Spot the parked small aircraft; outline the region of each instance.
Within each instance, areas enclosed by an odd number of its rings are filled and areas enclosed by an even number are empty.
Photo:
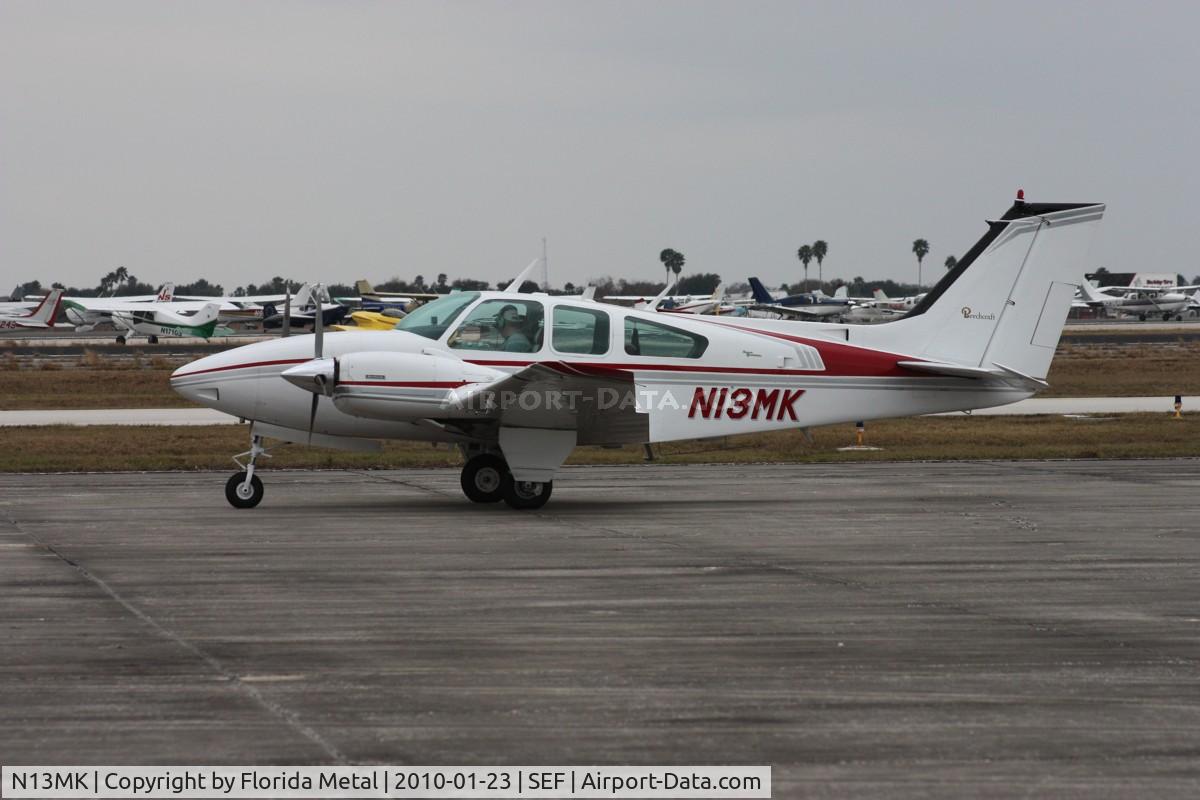
[[[564,297],[514,293],[522,278],[503,292],[458,292],[415,309],[391,331],[338,332],[260,342],[208,356],[178,369],[171,378],[173,388],[188,399],[251,421],[249,460],[226,484],[226,498],[237,508],[254,507],[264,497],[256,462],[265,453],[264,438],[347,449],[372,449],[383,438],[457,443],[466,459],[460,486],[471,501],[530,509],[545,505],[560,467],[575,446],[672,441],[995,406],[1021,400],[1047,386],[1045,379],[1104,205],[1087,203],[1028,203],[1019,198],[907,316],[890,323],[862,326],[655,313]]]
[[[320,308],[321,322],[326,326],[341,322],[348,315],[348,308],[338,303],[331,302],[328,292],[323,286],[304,283],[288,303],[281,299],[278,305],[267,303],[262,306],[263,328],[282,327],[284,320],[285,306],[290,306],[290,325],[314,325]]]
[[[1128,316],[1136,316],[1143,322],[1150,316],[1160,316],[1165,322],[1174,317],[1181,320],[1200,294],[1200,289],[1190,297],[1182,290],[1196,287],[1157,287],[1117,288],[1118,296],[1096,289],[1086,279],[1080,283],[1080,299],[1073,303],[1075,307],[1112,310]]]
[[[0,312],[0,329],[31,328],[50,328],[55,327],[54,321],[58,314],[62,299],[62,289],[53,289],[44,297],[36,307],[28,311],[17,309]]]
[[[752,292],[753,302],[746,306],[749,311],[759,314],[773,314],[780,318],[788,318],[804,320],[819,320],[842,316],[848,312],[851,306],[846,286],[839,287],[834,296],[830,297],[819,290],[809,293],[804,293],[775,298],[756,277],[750,277],[749,282]]]
[[[331,326],[333,330],[392,330],[398,322],[406,316],[405,312],[395,308],[389,308],[382,312],[366,311],[354,311],[350,312],[351,325],[339,324]]]
[[[371,283],[364,279],[359,279],[355,285],[359,295],[359,305],[362,310],[382,312],[388,309],[397,309],[407,312],[421,304],[445,296],[441,294],[419,292],[413,293],[378,291],[374,289]]]

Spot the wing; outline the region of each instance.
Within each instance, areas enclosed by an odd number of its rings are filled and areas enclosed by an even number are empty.
[[[746,307],[752,310],[774,313],[778,313],[784,318],[807,320],[816,320],[823,319],[831,315],[827,312],[815,311],[812,306],[807,307],[799,306],[787,306],[767,304],[753,304]]]
[[[487,384],[474,384],[454,391],[450,402],[468,405],[484,403],[492,410],[489,415],[505,427],[575,431],[578,444],[642,443],[649,440],[649,416],[636,410],[636,387],[631,373],[619,370],[578,368],[558,362],[541,362]]]

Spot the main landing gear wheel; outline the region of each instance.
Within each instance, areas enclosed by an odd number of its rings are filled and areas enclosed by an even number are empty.
[[[511,475],[506,473],[503,489],[503,499],[512,508],[520,510],[533,510],[538,509],[545,505],[551,496],[553,481],[543,483],[514,480]]]
[[[158,344],[158,335],[149,335],[148,338],[148,343],[152,345]]]
[[[122,345],[126,345],[126,337],[123,335],[118,335],[115,340],[117,344]]]
[[[227,482],[225,490],[227,500],[236,508],[252,508],[258,505],[264,494],[264,487],[259,477],[253,474],[247,484],[245,472],[239,472],[232,475]]]
[[[463,468],[460,479],[462,489],[467,498],[476,503],[491,503],[498,502],[504,497],[503,486],[508,473],[506,462],[498,456],[490,454],[481,454],[470,459]]]

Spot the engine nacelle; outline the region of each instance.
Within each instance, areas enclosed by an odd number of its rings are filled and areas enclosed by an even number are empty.
[[[430,418],[471,417],[479,413],[450,402],[454,391],[471,384],[490,383],[503,377],[505,373],[443,355],[366,351],[337,357],[337,377],[331,394],[334,404],[340,411],[354,416],[385,420],[409,420]]]

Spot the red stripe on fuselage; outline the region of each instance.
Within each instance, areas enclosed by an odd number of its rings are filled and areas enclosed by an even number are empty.
[[[455,388],[468,384],[464,381],[345,381],[339,380],[337,386],[372,386],[418,388]]]
[[[834,376],[891,377],[937,377],[931,373],[921,373],[897,366],[898,361],[922,359],[865,348],[852,345],[735,325],[719,323],[713,323],[740,330],[809,346],[817,350],[826,368],[823,374]]]
[[[173,375],[172,378],[181,378],[190,377],[195,375],[240,369],[273,366],[297,364],[304,363],[311,360],[311,358],[303,358],[299,359],[290,359],[256,362],[216,367],[199,370]]]

